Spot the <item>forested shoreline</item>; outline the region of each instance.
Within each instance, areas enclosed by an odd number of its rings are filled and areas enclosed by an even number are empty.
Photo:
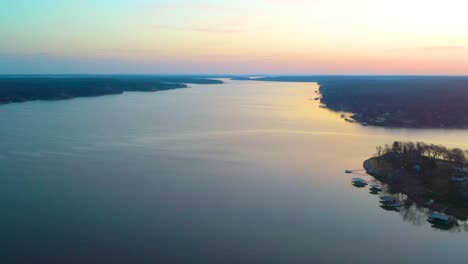
[[[188,88],[187,83],[200,84],[219,84],[223,81],[202,78],[184,77],[171,77],[125,76],[113,77],[104,76],[102,77],[77,76],[69,77],[34,77],[4,77],[0,78],[0,104],[38,100],[57,100],[74,98],[79,97],[88,97],[114,94],[118,94],[129,91],[136,91],[149,92],[183,88]]]

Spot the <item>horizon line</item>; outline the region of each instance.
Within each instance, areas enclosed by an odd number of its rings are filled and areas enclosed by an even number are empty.
[[[387,77],[391,76],[412,77],[429,77],[433,76],[442,77],[468,77],[468,74],[271,74],[265,73],[259,74],[255,73],[237,74],[232,74],[228,73],[224,74],[204,73],[13,73],[15,74],[7,73],[9,74],[0,73],[0,76],[68,76],[136,76],[211,76],[242,77],[304,77],[327,76],[362,76]]]

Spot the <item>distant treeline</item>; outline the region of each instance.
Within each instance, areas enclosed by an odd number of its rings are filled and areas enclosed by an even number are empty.
[[[395,141],[390,145],[380,146],[376,147],[376,157],[381,158],[390,158],[395,159],[397,158],[409,162],[419,162],[426,158],[434,161],[436,160],[440,160],[452,162],[462,166],[466,159],[466,154],[468,154],[468,150],[466,151],[459,148],[448,148],[441,145],[429,144],[422,142],[407,142]]]
[[[468,77],[423,77],[413,78],[383,79],[345,79],[329,80],[321,83],[320,92],[322,96],[321,102],[328,108],[335,111],[347,111],[355,114],[353,118],[360,122],[365,122],[371,125],[406,127],[468,127]]]
[[[327,83],[344,82],[356,80],[402,80],[415,79],[422,78],[419,76],[400,76],[396,75],[394,76],[362,75],[285,75],[281,76],[265,76],[256,78],[252,78],[248,76],[235,76],[230,79],[237,80],[250,80],[261,81],[284,82],[316,82],[322,84]]]
[[[128,77],[8,77],[0,78],[0,103],[20,102],[34,100],[55,100],[79,97],[85,97],[114,94],[118,94],[127,91],[157,91],[188,87],[185,83],[204,84],[213,84],[222,83],[221,81],[209,79],[180,77],[154,77],[144,76],[140,77],[130,76]]]

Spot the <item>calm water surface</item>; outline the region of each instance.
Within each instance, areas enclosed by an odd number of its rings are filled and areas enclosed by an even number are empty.
[[[51,102],[30,102],[0,106],[0,210],[0,259],[6,263],[114,263],[118,262],[139,263],[413,263],[467,262],[468,229],[464,222],[451,232],[433,229],[425,220],[427,212],[411,207],[399,213],[386,211],[378,207],[378,197],[350,185],[350,175],[344,174],[344,169],[361,169],[363,161],[375,152],[375,146],[398,140],[416,140],[468,148],[468,130],[413,130],[364,127],[344,122],[339,115],[318,107],[318,102],[312,100],[317,85],[309,83],[279,83],[228,80],[222,85],[194,85],[190,88],[152,93],[127,93],[119,95]]]

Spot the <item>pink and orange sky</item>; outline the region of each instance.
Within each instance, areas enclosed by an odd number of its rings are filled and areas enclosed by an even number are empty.
[[[4,0],[0,5],[0,74],[31,73],[139,73],[286,74],[437,74],[468,75],[468,2],[456,0],[437,1],[405,0],[384,1],[380,0],[317,0],[197,1],[155,1],[145,0],[123,1],[67,1],[56,0],[30,1]]]

